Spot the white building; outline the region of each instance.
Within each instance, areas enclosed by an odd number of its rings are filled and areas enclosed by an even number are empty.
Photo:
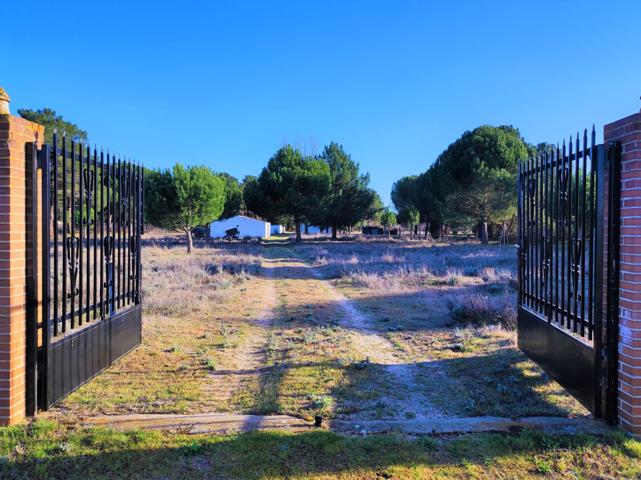
[[[225,237],[225,231],[230,229],[237,228],[239,231],[239,237],[252,237],[267,238],[270,236],[271,228],[271,223],[263,220],[256,219],[241,215],[237,215],[228,219],[214,222],[210,225],[210,236],[213,238]]]
[[[272,235],[276,235],[285,233],[285,229],[283,225],[277,224],[271,224],[271,233]]]

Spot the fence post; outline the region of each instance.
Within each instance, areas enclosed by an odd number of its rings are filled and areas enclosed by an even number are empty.
[[[27,155],[27,142],[41,143],[44,136],[44,127],[16,116],[11,115],[9,111],[9,98],[4,90],[0,87],[0,425],[14,424],[25,417],[26,409],[26,360],[27,286],[27,281],[31,272],[28,244],[32,231],[32,219],[30,206],[32,190],[32,170],[31,157]]]
[[[618,378],[618,423],[626,430],[635,434],[641,434],[641,112],[627,117],[604,126],[604,143],[619,141],[621,145],[621,202],[620,243],[619,310]]]

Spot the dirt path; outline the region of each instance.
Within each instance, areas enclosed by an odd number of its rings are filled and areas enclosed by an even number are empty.
[[[322,283],[330,298],[340,305],[345,314],[341,321],[343,325],[351,330],[351,340],[355,349],[368,356],[370,361],[383,366],[390,377],[394,391],[399,395],[384,400],[394,404],[395,410],[399,413],[398,417],[403,418],[410,416],[421,419],[439,417],[444,415],[429,401],[424,389],[416,379],[422,374],[414,363],[407,363],[407,355],[392,344],[390,340],[372,328],[370,319],[355,307],[351,301],[340,292],[314,268],[310,267],[310,273]]]
[[[204,395],[208,396],[214,411],[230,411],[234,408],[231,403],[234,397],[239,391],[249,388],[257,382],[265,363],[265,352],[271,327],[276,301],[276,291],[272,271],[268,266],[266,260],[261,263],[261,278],[252,282],[247,289],[253,300],[261,302],[262,308],[256,316],[248,320],[241,342],[226,358],[226,362],[223,367],[214,371],[209,374],[209,380],[204,389]]]
[[[406,354],[400,350],[386,337],[372,328],[370,319],[362,312],[358,310],[350,300],[341,293],[315,268],[302,260],[290,248],[280,248],[279,258],[271,262],[274,278],[281,281],[276,283],[278,297],[289,296],[287,281],[300,280],[307,282],[306,292],[312,291],[314,303],[333,305],[339,316],[334,320],[348,333],[349,355],[343,359],[348,362],[351,355],[367,359],[370,364],[383,367],[386,374],[385,383],[390,394],[382,393],[377,402],[387,405],[386,411],[393,411],[395,419],[442,417],[441,413],[428,399],[422,382],[417,381],[421,373],[415,364],[408,362]],[[368,417],[368,411],[349,413],[349,418],[358,418],[360,414]],[[363,392],[367,391],[368,385],[353,385],[356,390],[361,388]]]

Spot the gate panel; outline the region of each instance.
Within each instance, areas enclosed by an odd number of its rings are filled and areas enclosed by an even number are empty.
[[[616,295],[611,293],[618,278],[618,247],[607,251],[607,245],[618,245],[618,172],[620,165],[617,146],[595,145],[594,128],[589,142],[586,130],[581,141],[578,136],[562,146],[536,155],[519,166],[518,189],[519,245],[519,306],[518,311],[519,347],[531,358],[597,416],[611,417],[616,405],[616,396],[612,397],[612,384],[616,393]],[[607,244],[604,237],[604,228],[607,229]]]
[[[42,264],[43,306],[39,334],[37,394],[39,408],[47,409],[141,343],[141,311],[140,300],[141,272],[140,239],[143,221],[143,171],[141,167],[110,154],[97,151],[74,141],[69,142],[63,137],[61,143],[55,134],[52,146],[45,145],[38,153],[42,176],[42,239],[43,247]]]

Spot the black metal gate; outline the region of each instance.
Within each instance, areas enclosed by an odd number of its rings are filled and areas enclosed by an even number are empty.
[[[41,197],[39,202],[33,194],[33,219],[32,252],[34,269],[31,276],[31,293],[36,296],[41,281],[41,310],[31,312],[27,335],[28,379],[27,412],[33,414],[37,408],[45,410],[106,368],[141,343],[141,235],[143,231],[143,202],[144,176],[142,167],[115,156],[54,135],[52,144],[38,149],[32,145],[33,171],[33,185],[37,185],[37,170],[41,171]],[[42,259],[36,259],[39,239],[42,246]],[[38,226],[38,213],[42,217]]]
[[[617,395],[618,277],[619,261],[620,144],[596,145],[594,127],[588,142],[588,132],[562,146],[540,153],[520,164],[518,179],[519,257],[518,340],[520,348],[596,416],[615,423]]]

